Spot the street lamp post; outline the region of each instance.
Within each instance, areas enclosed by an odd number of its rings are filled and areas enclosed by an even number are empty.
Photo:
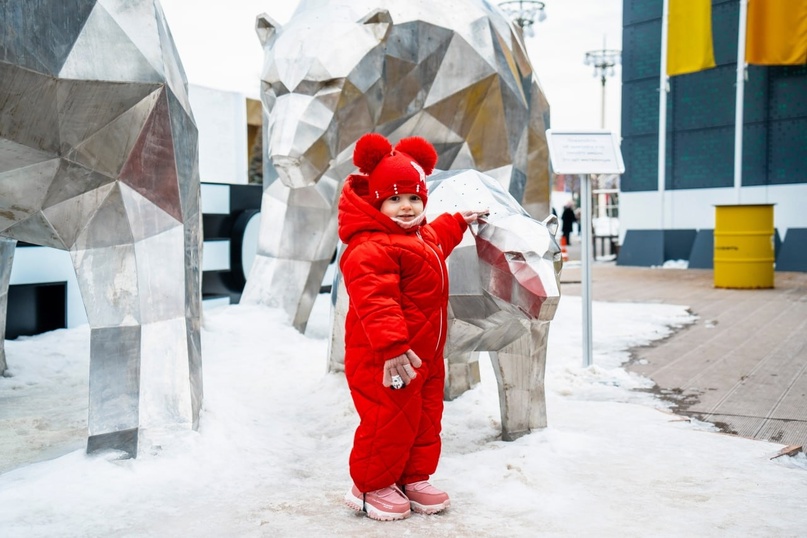
[[[606,89],[606,84],[607,78],[615,75],[615,66],[621,63],[621,50],[607,49],[604,42],[602,49],[585,52],[584,64],[594,66],[594,77],[600,76],[602,90],[601,117],[601,128],[605,128]]]
[[[530,37],[534,37],[534,30],[533,26],[536,21],[540,22],[546,19],[545,2],[534,0],[512,0],[499,3],[499,7],[508,15],[513,22],[521,28],[525,36]]]
[[[584,64],[594,67],[594,71],[593,75],[600,78],[601,84],[601,118],[600,127],[605,130],[606,104],[606,79],[615,75],[615,66],[621,64],[621,51],[614,49],[607,49],[604,38],[602,49],[585,52]],[[597,190],[600,211],[606,206],[605,201],[605,195]],[[594,182],[597,187],[598,182],[595,178]]]
[[[597,195],[600,209],[603,205],[604,198],[592,184],[597,182],[596,176],[581,175],[580,198],[581,218],[580,222],[581,232],[581,280],[583,312],[583,367],[590,367],[593,362],[593,344],[591,290],[592,285],[591,264],[596,253],[595,251],[593,221],[593,195]],[[604,41],[602,49],[585,52],[584,64],[594,66],[594,76],[600,76],[602,92],[600,129],[605,129],[606,85],[607,78],[615,74],[615,66],[621,62],[621,54],[619,50],[607,49]]]

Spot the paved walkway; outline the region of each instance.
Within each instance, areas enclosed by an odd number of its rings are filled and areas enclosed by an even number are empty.
[[[618,266],[613,262],[594,262],[592,269],[592,297],[594,301],[651,302],[685,305],[698,317],[696,322],[653,346],[633,350],[633,358],[626,369],[648,377],[656,383],[659,395],[675,403],[678,413],[713,423],[728,433],[790,445],[807,446],[807,273],[775,272],[775,288],[764,290],[735,290],[714,288],[712,270],[648,268]],[[579,264],[570,263],[564,270],[562,292],[569,295],[581,295]],[[579,259],[579,250],[573,246],[569,253],[572,260]]]

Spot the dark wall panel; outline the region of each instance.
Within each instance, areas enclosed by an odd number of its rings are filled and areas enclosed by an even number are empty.
[[[667,103],[667,189],[686,189],[733,186],[736,67],[739,8],[739,0],[713,0],[712,22],[715,58],[718,67],[696,73],[671,77]],[[744,90],[743,127],[743,186],[807,183],[807,160],[803,156],[807,143],[807,66],[749,66]],[[662,0],[626,0],[623,4],[623,64],[622,149],[626,167],[621,183],[622,191],[657,191],[658,121]]]
[[[63,282],[49,283],[10,285],[8,295],[6,335],[6,339],[14,339],[20,336],[30,336],[66,327],[67,283]]]

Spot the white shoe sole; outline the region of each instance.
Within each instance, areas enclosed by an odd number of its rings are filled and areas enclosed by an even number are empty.
[[[411,510],[401,513],[387,512],[380,510],[374,506],[365,502],[361,499],[353,495],[349,490],[344,499],[346,505],[352,509],[359,512],[365,512],[369,518],[380,521],[389,521],[407,519],[411,514]]]
[[[433,505],[423,505],[414,501],[411,501],[411,510],[419,514],[432,515],[443,511],[450,507],[450,500],[446,500],[445,502],[439,504]]]

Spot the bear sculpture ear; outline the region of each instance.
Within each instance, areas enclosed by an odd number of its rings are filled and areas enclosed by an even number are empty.
[[[273,37],[281,27],[281,25],[275,21],[265,13],[261,13],[256,17],[255,30],[262,45],[266,45]]]
[[[558,219],[555,215],[551,214],[545,218],[542,222],[547,228],[551,235],[555,236],[557,234],[558,226]]]
[[[371,28],[375,36],[379,41],[383,41],[387,36],[393,24],[392,18],[388,10],[381,8],[376,8],[359,20],[359,24],[367,25]]]

